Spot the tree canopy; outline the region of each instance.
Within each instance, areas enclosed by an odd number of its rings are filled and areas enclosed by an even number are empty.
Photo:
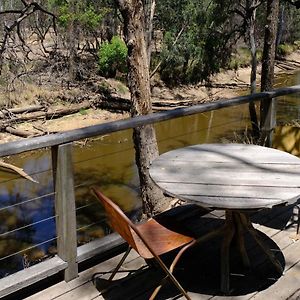
[[[166,82],[171,84],[182,83],[192,83],[208,79],[210,75],[224,68],[235,67],[232,57],[241,48],[247,48],[248,34],[246,28],[248,20],[253,8],[257,9],[254,35],[258,51],[262,52],[263,40],[264,36],[263,31],[266,8],[265,1],[253,0],[238,0],[234,1],[224,0],[184,0],[166,1],[157,0],[155,1],[143,1],[144,8],[149,17],[145,17],[145,34],[149,36],[149,31],[153,30],[153,36],[151,56],[152,56],[150,72],[155,69]],[[34,62],[28,70],[28,61],[34,61],[42,59],[53,65],[53,58],[62,60],[66,71],[73,67],[73,79],[82,79],[90,68],[85,66],[81,59],[88,56],[96,63],[105,60],[105,52],[99,51],[116,36],[123,40],[122,30],[124,22],[115,2],[111,0],[92,1],[82,0],[78,1],[70,0],[3,0],[0,4],[0,69],[7,71],[1,75],[15,79],[21,74],[31,72]],[[278,53],[286,51],[285,43],[299,45],[300,35],[300,18],[298,12],[299,0],[282,0],[280,4],[280,29]],[[120,57],[110,64],[118,65],[123,58]],[[106,72],[105,76],[113,76],[116,72]]]

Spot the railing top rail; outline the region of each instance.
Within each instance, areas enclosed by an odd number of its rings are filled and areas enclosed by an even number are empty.
[[[0,145],[0,157],[4,156],[17,154],[46,147],[54,146],[83,139],[106,134],[127,129],[133,128],[144,125],[156,123],[167,120],[180,117],[218,109],[242,104],[262,99],[269,99],[289,94],[300,92],[300,85],[282,88],[271,91],[257,93],[245,96],[241,96],[229,99],[224,99],[209,103],[200,104],[183,108],[179,108],[169,111],[160,112],[117,121],[109,122],[101,124],[54,134],[21,140]]]

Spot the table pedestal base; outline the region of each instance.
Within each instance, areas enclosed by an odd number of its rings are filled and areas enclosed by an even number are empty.
[[[235,211],[227,210],[226,213],[225,224],[221,227],[217,229],[198,239],[197,243],[203,242],[213,238],[217,236],[223,236],[223,240],[221,248],[221,291],[226,294],[230,293],[229,292],[229,277],[230,273],[229,264],[229,256],[230,246],[234,237],[236,238],[238,247],[244,266],[248,268],[250,267],[250,263],[245,246],[244,236],[248,231],[257,243],[280,274],[283,272],[283,268],[272,252],[262,240],[259,235],[257,231],[253,226],[247,214],[240,211]]]

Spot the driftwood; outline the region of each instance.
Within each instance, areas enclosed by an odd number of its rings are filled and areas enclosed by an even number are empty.
[[[59,109],[51,111],[39,111],[22,115],[20,116],[8,118],[0,121],[0,130],[6,130],[7,127],[11,127],[15,124],[21,123],[27,121],[32,121],[40,119],[52,119],[60,117],[66,115],[78,112],[83,109],[86,109],[91,107],[91,106],[90,102],[86,101],[84,101],[84,102],[80,104],[76,104],[72,105],[67,108]]]
[[[9,126],[5,128],[5,131],[11,134],[21,137],[26,137],[24,138],[35,136],[34,133],[31,132],[27,130],[25,130],[17,129]]]
[[[7,172],[12,172],[18,174],[23,177],[33,182],[37,183],[39,183],[35,180],[29,175],[21,168],[15,166],[11,164],[6,163],[2,161],[0,161],[0,168],[5,170]]]
[[[45,107],[41,105],[34,105],[36,106],[32,106],[21,108],[3,109],[0,110],[0,118],[4,118],[9,117],[15,114],[25,113],[30,112],[40,111],[44,109],[45,109]]]
[[[277,62],[276,64],[276,68],[277,67],[281,68],[285,70],[289,70],[291,71],[297,69],[297,68],[298,67],[293,64],[291,64],[287,62]]]
[[[54,133],[57,133],[57,131],[50,131],[46,130],[39,126],[35,125],[31,126],[38,131],[23,130],[9,126],[5,128],[5,130],[6,132],[16,136],[25,138],[41,136]]]
[[[113,112],[120,111],[130,111],[132,103],[130,99],[120,97],[116,96],[109,96],[111,97],[107,97],[104,99],[98,100],[94,100],[93,103],[97,108],[105,109],[115,111]]]
[[[240,82],[238,83],[223,83],[225,84],[219,83],[209,83],[199,84],[199,86],[201,86],[209,88],[225,88],[232,89],[241,88],[245,88],[249,87],[249,84],[247,83]]]
[[[299,67],[300,63],[299,61],[297,61],[293,60],[284,58],[285,57],[282,57],[275,62],[285,62],[291,65],[294,65],[296,67],[295,65],[298,65]]]
[[[160,100],[156,98],[157,99],[152,99],[153,108],[156,110],[174,109],[175,108],[190,106],[194,104],[201,103],[203,103],[205,99],[201,99],[194,97],[187,98],[186,100],[179,100],[175,99],[169,100]],[[108,98],[104,100],[102,100],[94,104],[98,108],[105,109],[114,111],[130,111],[131,107],[131,100],[130,100],[126,98],[116,97],[111,97],[113,98]]]
[[[152,106],[153,111],[165,111],[174,110],[174,107],[166,106],[165,107],[161,106],[154,106],[156,105]],[[185,105],[183,106],[176,106],[176,108],[183,108],[187,106]]]

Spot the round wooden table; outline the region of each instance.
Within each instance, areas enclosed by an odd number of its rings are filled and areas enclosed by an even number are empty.
[[[266,247],[260,238],[258,232],[252,225],[247,212],[279,205],[293,203],[298,200],[300,193],[300,159],[288,153],[274,149],[255,145],[241,144],[201,144],[178,149],[164,153],[154,160],[150,167],[150,175],[156,184],[169,195],[198,204],[203,207],[226,210],[224,226],[198,239],[198,243],[221,234],[224,238],[221,249],[222,260],[221,267],[221,290],[227,294],[229,290],[229,250],[233,237],[237,237],[239,248],[245,266],[251,265],[244,244],[244,232],[249,232],[279,272],[283,272],[282,267],[268,247]]]

